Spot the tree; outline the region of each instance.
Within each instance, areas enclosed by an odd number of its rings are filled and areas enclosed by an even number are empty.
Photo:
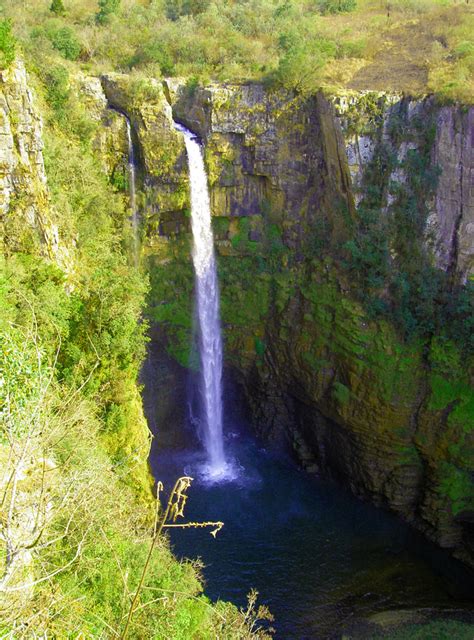
[[[109,20],[112,14],[117,13],[120,6],[120,0],[99,0],[98,3],[99,10],[96,16],[96,21],[100,24],[106,24]]]
[[[302,38],[296,30],[290,30],[280,35],[279,40],[280,58],[276,76],[279,83],[286,88],[301,94],[308,95],[317,91],[321,83],[323,69],[328,59],[335,55],[335,47],[334,43],[321,37],[317,40],[308,41]]]
[[[58,15],[64,15],[65,13],[65,8],[63,2],[63,0],[52,0],[52,2],[50,6],[50,11]]]

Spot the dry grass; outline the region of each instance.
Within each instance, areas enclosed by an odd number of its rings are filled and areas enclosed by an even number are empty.
[[[339,39],[348,39],[356,37],[367,39],[362,60],[335,61],[328,66],[326,79],[350,89],[359,90],[383,90],[418,95],[434,91],[453,99],[458,99],[468,102],[474,100],[474,86],[472,62],[455,53],[462,43],[471,42],[474,50],[474,7],[466,3],[450,2],[443,6],[439,3],[420,0],[419,3],[405,1],[393,9],[389,17],[381,11],[382,2],[366,2],[356,14],[325,18],[324,32],[336,34]]]

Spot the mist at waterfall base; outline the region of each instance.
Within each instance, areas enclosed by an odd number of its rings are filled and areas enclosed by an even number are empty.
[[[268,450],[255,440],[242,418],[226,422],[225,448],[239,474],[232,482],[211,483],[198,475],[191,485],[184,521],[222,521],[226,524],[215,539],[205,530],[173,530],[170,535],[175,554],[180,558],[202,558],[204,565],[205,594],[213,600],[227,600],[244,607],[247,593],[254,587],[259,591],[259,602],[268,606],[275,618],[276,638],[301,640],[337,637],[337,630],[379,611],[419,607],[460,607],[474,592],[474,582],[471,574],[394,515],[361,501],[334,483],[301,471],[285,454]],[[176,478],[198,466],[202,456],[193,437],[193,426],[188,424],[181,442],[188,442],[188,449],[161,449],[157,439],[151,459],[152,470],[169,491]]]

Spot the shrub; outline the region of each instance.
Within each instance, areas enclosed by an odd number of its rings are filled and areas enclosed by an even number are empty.
[[[141,47],[135,55],[130,64],[130,66],[135,66],[141,64],[155,63],[159,65],[161,73],[166,76],[174,74],[174,63],[172,57],[166,44],[159,40],[152,40]]]
[[[322,76],[322,70],[328,59],[335,56],[337,49],[335,43],[330,40],[320,37],[309,42],[302,39],[296,31],[290,31],[280,35],[279,42],[279,48],[282,53],[276,74],[278,82],[288,89],[307,95],[315,92],[320,87]]]
[[[356,0],[320,0],[319,5],[320,11],[325,14],[328,13],[333,13],[331,14],[353,11],[356,7]]]
[[[75,33],[70,27],[63,27],[48,33],[48,38],[51,42],[53,46],[65,59],[73,61],[77,60],[79,57],[81,52],[82,46]]]
[[[65,8],[63,2],[63,0],[52,0],[51,6],[50,7],[50,11],[56,14],[57,15],[64,15],[65,13]]]
[[[63,114],[70,96],[69,77],[67,69],[61,66],[51,67],[45,78],[46,83],[47,97],[48,102],[59,117]]]
[[[11,65],[11,64],[15,58],[16,46],[16,41],[12,31],[12,24],[10,20],[0,20],[0,69],[4,69]]]
[[[106,24],[114,13],[117,13],[120,6],[120,0],[99,0],[98,3],[99,10],[96,15],[96,19],[97,23],[102,24]]]
[[[178,20],[181,16],[190,15],[197,15],[206,11],[210,4],[210,0],[166,0],[166,11],[167,15],[170,20]]]

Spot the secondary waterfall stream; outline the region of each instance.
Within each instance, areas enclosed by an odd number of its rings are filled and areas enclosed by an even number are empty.
[[[176,129],[183,134],[187,153],[189,171],[191,202],[191,222],[193,237],[193,262],[195,274],[197,320],[198,324],[200,366],[200,383],[203,407],[202,426],[202,434],[207,456],[207,465],[206,474],[212,479],[219,479],[227,476],[227,465],[224,452],[223,435],[222,376],[223,353],[220,322],[218,281],[211,220],[210,204],[206,172],[200,145],[194,134],[181,125],[175,124]]]
[[[136,169],[134,149],[133,143],[131,122],[127,116],[125,116],[127,134],[128,148],[128,167],[129,185],[130,203],[133,238],[133,253],[135,265],[138,265],[139,246],[138,227],[139,222],[138,217],[138,212],[136,202]]]

